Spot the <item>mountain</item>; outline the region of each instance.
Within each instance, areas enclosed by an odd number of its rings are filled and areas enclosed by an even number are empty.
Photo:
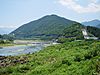
[[[96,27],[100,28],[100,24],[99,23]]]
[[[75,23],[77,24],[74,24],[70,26],[65,28],[63,32],[63,36],[67,37],[65,38],[70,38],[75,37],[77,39],[82,39],[83,38],[82,29],[85,27],[79,23]]]
[[[70,38],[83,39],[82,28],[83,28],[85,27],[81,24],[74,21],[69,20],[59,16],[55,15],[48,15],[46,16],[45,16],[37,20],[29,22],[29,23],[23,25],[12,32],[10,33],[11,37],[12,35],[17,38],[20,39],[27,39],[25,38],[30,39],[36,38],[43,39],[52,39],[60,37],[64,36],[62,37]],[[91,27],[92,26],[88,27],[90,26],[87,27],[88,31],[87,29],[89,35],[92,35],[100,38],[99,34],[100,30],[99,28]]]
[[[40,36],[58,36],[62,34],[64,28],[66,28],[66,27],[75,23],[77,23],[77,22],[69,20],[59,16],[55,15],[48,15],[46,16],[45,16],[39,19],[28,23],[23,25],[17,29],[10,33],[10,35],[14,35],[15,37],[22,38],[39,37]]]
[[[90,26],[98,27],[99,26],[96,26],[100,24],[100,20],[91,20],[93,21],[82,22],[83,25]]]
[[[93,21],[83,22],[82,24],[87,26],[87,29],[88,33],[93,35],[99,38],[100,40],[100,20],[91,20]]]
[[[89,26],[87,26],[87,31],[100,39],[100,28]]]

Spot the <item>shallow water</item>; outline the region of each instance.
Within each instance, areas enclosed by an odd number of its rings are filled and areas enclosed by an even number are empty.
[[[23,54],[34,53],[32,52],[38,51],[42,49],[43,49],[44,45],[38,44],[34,46],[22,45],[24,46],[20,45],[22,46],[12,46],[0,48],[0,56],[9,56],[9,55],[13,56]]]

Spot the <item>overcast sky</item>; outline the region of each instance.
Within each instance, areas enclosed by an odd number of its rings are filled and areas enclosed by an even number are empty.
[[[100,0],[0,0],[0,28],[10,28],[14,29],[22,25],[23,24],[24,24],[37,19],[46,15],[55,14],[66,18],[72,20],[79,22],[91,20],[95,19],[99,19],[100,21]]]

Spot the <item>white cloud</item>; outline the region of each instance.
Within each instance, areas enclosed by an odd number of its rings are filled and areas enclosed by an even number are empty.
[[[59,0],[59,3],[62,5],[67,7],[68,8],[72,9],[77,12],[80,13],[89,13],[100,12],[100,4],[97,4],[98,0],[90,0],[90,3],[86,6],[85,7],[78,4],[78,3],[76,2],[80,0]]]
[[[90,0],[91,2],[96,3],[99,1],[97,0]]]

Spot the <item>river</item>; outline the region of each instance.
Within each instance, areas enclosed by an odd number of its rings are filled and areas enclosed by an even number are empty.
[[[42,43],[38,43],[34,45],[34,44],[27,45],[29,44],[25,45],[17,45],[13,46],[5,47],[0,48],[0,56],[7,56],[11,55],[12,56],[24,54],[32,53],[40,50],[47,46],[50,46],[49,42],[48,44],[46,43],[47,44],[44,43],[40,44]]]

